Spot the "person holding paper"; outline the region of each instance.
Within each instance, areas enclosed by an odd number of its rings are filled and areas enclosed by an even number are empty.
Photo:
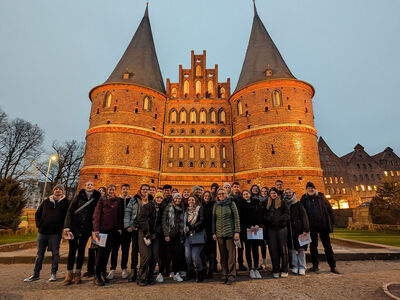
[[[69,248],[66,277],[65,276],[64,285],[70,285],[73,279],[75,284],[81,284],[81,271],[84,260],[85,251],[88,240],[91,235],[93,227],[92,223],[95,208],[100,198],[100,192],[94,189],[94,184],[91,180],[85,183],[85,188],[80,190],[77,196],[71,203],[67,211],[64,223],[64,236],[71,236],[71,232],[73,238],[69,240]],[[76,257],[76,267],[74,275],[73,273],[73,269],[75,261]]]
[[[99,247],[99,249],[96,258],[96,269],[95,284],[99,286],[104,286],[104,282],[108,282],[106,270],[106,267],[112,247],[112,245],[118,241],[123,229],[124,205],[122,199],[115,195],[116,187],[113,183],[108,188],[106,196],[101,197],[97,204],[93,217],[93,237],[96,241],[100,241],[99,233],[107,234],[107,237],[105,247]]]
[[[290,249],[292,261],[292,271],[294,274],[305,275],[306,267],[306,257],[305,252],[307,249],[308,244],[301,246],[299,243],[299,239],[306,238],[309,233],[309,224],[308,217],[303,205],[297,198],[295,194],[292,189],[288,188],[285,191],[284,200],[289,207],[290,213],[290,219],[288,229],[289,230],[288,237],[288,248]]]
[[[269,190],[269,197],[267,201],[264,218],[266,223],[268,238],[268,243],[272,264],[273,278],[288,277],[288,259],[287,236],[287,223],[289,219],[289,211],[288,207],[284,201],[282,201],[278,193],[279,192],[277,188],[274,187]]]
[[[250,271],[249,276],[253,279],[261,279],[262,277],[257,269],[259,265],[259,252],[258,248],[261,240],[263,242],[263,236],[258,233],[263,231],[262,227],[263,219],[263,212],[262,207],[258,205],[258,199],[254,197],[251,197],[249,190],[243,190],[242,193],[243,198],[240,207],[240,212],[241,238],[244,242],[245,246],[245,251],[247,264]],[[257,235],[255,239],[255,235]]]

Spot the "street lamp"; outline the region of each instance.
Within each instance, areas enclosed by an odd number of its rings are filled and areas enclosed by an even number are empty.
[[[50,155],[49,162],[46,176],[45,181],[42,197],[42,201],[44,201],[45,194],[46,190],[47,182],[52,161],[56,161],[57,160],[57,156],[56,155],[52,155],[51,157]]]

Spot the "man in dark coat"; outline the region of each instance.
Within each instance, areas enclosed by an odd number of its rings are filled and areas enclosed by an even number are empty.
[[[69,248],[66,277],[65,276],[64,285],[68,285],[72,283],[73,271],[74,264],[76,256],[76,270],[73,279],[76,284],[81,284],[81,271],[84,260],[84,255],[87,242],[92,233],[93,226],[92,221],[95,208],[100,197],[100,192],[94,189],[94,184],[91,180],[85,183],[85,188],[80,190],[80,191],[76,197],[71,203],[67,211],[64,223],[64,236],[69,239]],[[78,252],[77,258],[76,252]]]
[[[308,182],[306,186],[306,193],[301,197],[301,202],[306,210],[308,216],[310,228],[310,233],[312,241],[310,246],[311,258],[313,266],[309,271],[315,272],[319,270],[318,265],[319,265],[318,258],[318,234],[324,247],[326,257],[332,273],[340,274],[336,268],[336,264],[329,234],[333,232],[334,218],[333,211],[329,201],[325,198],[324,194],[317,191],[314,184],[312,182]]]

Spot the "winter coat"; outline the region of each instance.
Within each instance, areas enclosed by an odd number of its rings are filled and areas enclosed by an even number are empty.
[[[44,200],[40,205],[37,210],[35,214],[35,220],[37,229],[38,227],[38,232],[42,234],[61,234],[63,227],[65,217],[67,210],[69,206],[69,202],[64,195],[60,200],[56,201],[53,198],[53,196],[48,197],[50,198]]]
[[[307,245],[300,247],[298,239],[299,235],[303,234],[305,232],[309,232],[310,230],[309,226],[308,217],[303,205],[300,201],[298,201],[291,205],[289,209],[290,211],[290,217],[288,229],[288,248],[297,250],[302,249],[307,250]]]
[[[138,215],[139,210],[140,206],[140,197],[134,197],[125,199],[124,218],[124,227],[125,229],[130,228],[134,229],[136,227],[134,223]]]
[[[281,201],[281,203],[280,207],[276,208],[275,207],[275,200],[271,198],[272,202],[271,207],[267,208],[267,204],[265,204],[264,217],[264,223],[265,221],[267,227],[270,228],[277,229],[281,229],[287,226],[287,222],[288,222],[290,215],[289,209],[287,205],[284,201]]]
[[[218,237],[223,238],[232,238],[235,233],[240,233],[240,222],[239,213],[236,205],[230,197],[221,202],[218,202],[214,205],[212,219],[212,234],[214,234]]]
[[[215,204],[215,201],[211,200],[207,203],[203,202],[202,205],[204,213],[204,222],[203,220],[204,227],[206,231],[207,237],[207,243],[211,242],[212,243],[214,241],[212,237],[212,216],[213,208]]]
[[[109,198],[106,196],[102,196],[98,202],[94,213],[93,220],[93,231],[105,233],[123,229],[124,206],[123,199],[119,198],[120,197]]]
[[[162,236],[162,216],[160,207],[157,208],[156,203],[152,200],[147,203],[148,204],[143,205],[139,214],[136,219],[136,223],[139,229],[143,232],[144,236],[148,238],[155,239]]]
[[[247,239],[247,229],[257,225],[261,228],[263,228],[263,208],[258,204],[258,199],[251,197],[249,202],[243,199],[242,199],[240,208],[239,212],[241,229],[241,235],[243,240]]]
[[[192,225],[188,222],[187,221],[187,212],[185,212],[185,223],[186,221],[185,227],[188,228],[188,232],[186,232],[186,236],[190,233],[194,233],[199,232],[204,230],[204,208],[202,207],[200,207],[198,213],[195,223]]]
[[[67,211],[64,223],[64,228],[69,228],[74,236],[84,236],[89,237],[93,230],[93,215],[96,207],[101,195],[99,191],[94,190],[92,194],[90,199],[88,199],[85,189],[81,189],[75,199],[71,202]],[[78,212],[76,212],[77,210],[91,200],[90,204],[86,206]]]
[[[179,239],[183,241],[184,237],[184,212],[180,205],[179,207],[174,206],[172,202],[166,206],[163,212],[162,223],[163,232],[164,236],[174,237],[178,237]],[[173,223],[175,224],[171,224],[170,215],[172,211],[174,215]]]
[[[334,218],[333,210],[329,201],[325,198],[324,194],[317,191],[316,194],[311,196],[306,193],[301,197],[301,201],[307,213],[309,221],[310,230],[316,232],[326,232],[330,233],[333,232]]]

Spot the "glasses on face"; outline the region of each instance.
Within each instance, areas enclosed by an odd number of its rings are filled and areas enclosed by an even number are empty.
[[[149,191],[149,189],[142,189],[142,191]]]
[[[221,192],[216,194],[220,195],[225,195],[227,193]]]

